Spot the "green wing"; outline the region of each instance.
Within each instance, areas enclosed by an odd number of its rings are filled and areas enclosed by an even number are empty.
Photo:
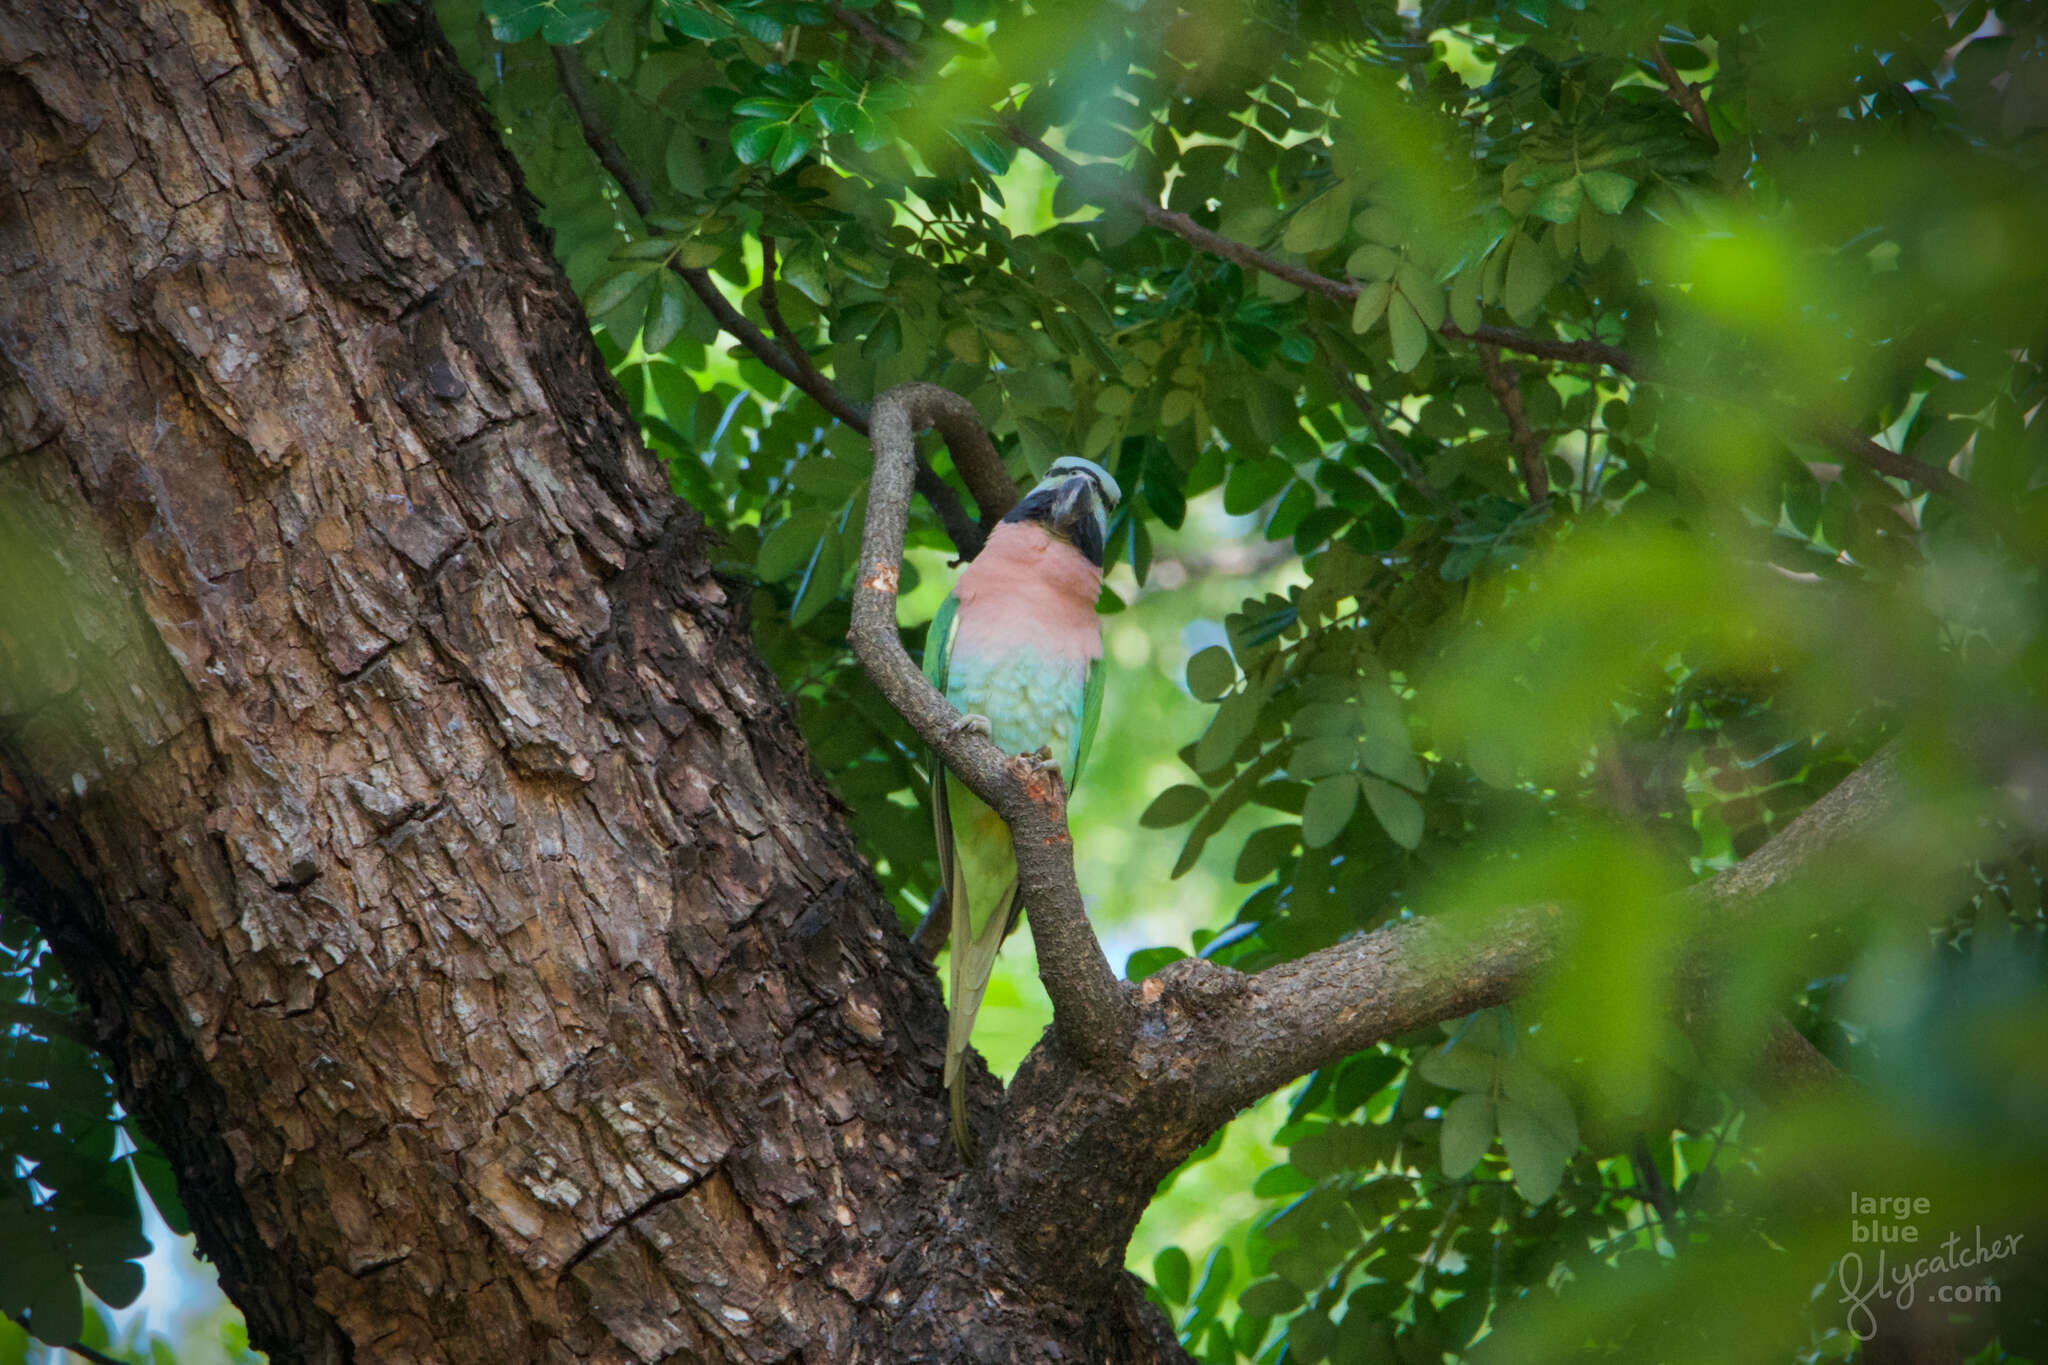
[[[945,894],[951,894],[955,877],[955,850],[945,772],[936,752],[927,752],[927,758],[936,847],[940,871],[939,885]],[[950,594],[943,601],[928,630],[922,665],[925,676],[943,695],[947,687],[950,657],[959,600]]]
[[[1070,796],[1078,782],[1090,750],[1100,716],[1107,668],[1105,659],[1098,657],[1090,662],[1084,686],[1080,729],[1072,772],[1064,776]]]
[[[958,599],[949,594],[941,604],[930,625],[927,636],[922,667],[924,675],[943,693],[947,684],[949,662],[958,608]]]

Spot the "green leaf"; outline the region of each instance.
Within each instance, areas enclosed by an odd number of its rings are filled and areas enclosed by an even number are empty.
[[[1198,773],[1210,772],[1231,761],[1240,745],[1252,732],[1258,716],[1261,699],[1249,692],[1232,694],[1223,700],[1204,735],[1197,744],[1193,762]]]
[[[1460,330],[1470,332],[1482,325],[1483,319],[1480,291],[1484,270],[1483,262],[1473,261],[1452,280],[1448,301],[1448,309],[1451,319]]]
[[[1432,280],[1429,274],[1413,263],[1406,263],[1396,277],[1397,290],[1415,309],[1426,330],[1434,332],[1443,322],[1446,310],[1444,289]]]
[[[755,562],[756,574],[765,582],[780,582],[803,569],[812,561],[814,547],[833,530],[831,515],[823,509],[812,507],[799,511],[771,529],[763,538]]]
[[[1569,223],[1578,216],[1582,198],[1580,178],[1575,176],[1544,187],[1529,210],[1533,215],[1554,223]]]
[[[640,264],[621,271],[597,287],[590,296],[586,304],[587,310],[593,318],[600,318],[620,307],[639,290],[647,285],[655,266],[648,264]]]
[[[110,1307],[118,1309],[128,1307],[140,1295],[144,1286],[144,1268],[132,1259],[111,1262],[82,1264],[80,1271],[84,1283],[99,1299]]]
[[[1191,1302],[1196,1305],[1212,1309],[1220,1305],[1234,1277],[1234,1255],[1228,1245],[1219,1243],[1206,1258],[1201,1279],[1192,1293]]]
[[[1188,953],[1176,947],[1165,946],[1142,949],[1134,952],[1127,958],[1126,979],[1133,982],[1140,981],[1173,962],[1185,959]]]
[[[1153,1282],[1167,1302],[1178,1305],[1186,1302],[1191,1289],[1192,1267],[1186,1252],[1178,1246],[1170,1246],[1156,1256],[1153,1265]]]
[[[813,101],[812,107],[826,131],[831,134],[850,133],[856,126],[858,106],[848,99],[833,97],[820,97]]]
[[[1289,251],[1304,254],[1317,253],[1335,245],[1343,236],[1350,220],[1350,197],[1342,184],[1333,187],[1295,212],[1282,235],[1282,246]]]
[[[1289,776],[1306,780],[1313,780],[1353,771],[1359,756],[1359,746],[1355,738],[1349,735],[1333,735],[1305,739],[1298,742],[1287,764]],[[1295,733],[1301,733],[1298,725]]]
[[[1270,455],[1244,461],[1233,466],[1226,481],[1223,500],[1225,511],[1232,515],[1244,515],[1256,510],[1277,493],[1294,477],[1293,468],[1287,461],[1276,456]]]
[[[721,243],[700,239],[683,242],[677,249],[676,260],[682,267],[690,269],[703,269],[715,264],[726,253],[727,247]]]
[[[131,1164],[160,1216],[175,1235],[185,1236],[190,1234],[190,1224],[177,1191],[175,1178],[169,1161],[151,1144],[142,1146],[130,1156]]]
[[[650,311],[643,331],[642,346],[649,354],[657,354],[665,350],[680,332],[687,317],[688,295],[686,286],[674,272],[664,271],[657,289],[652,296]]]
[[[969,128],[948,130],[952,139],[966,150],[978,166],[991,177],[998,177],[1008,173],[1012,159],[1011,149],[980,130]]]
[[[1233,870],[1233,880],[1243,884],[1257,883],[1277,871],[1292,853],[1298,840],[1300,825],[1290,822],[1265,827],[1248,836]]]
[[[1305,1192],[1314,1187],[1315,1182],[1291,1162],[1267,1168],[1253,1181],[1252,1190],[1254,1196],[1263,1199],[1285,1199]]]
[[[1169,828],[1182,824],[1200,814],[1209,804],[1209,796],[1202,788],[1187,784],[1177,784],[1166,789],[1150,804],[1140,818],[1140,825],[1147,828]]]
[[[1326,847],[1340,836],[1355,812],[1359,791],[1357,779],[1348,773],[1322,778],[1310,789],[1302,808],[1302,840],[1310,848]]]
[[[1504,1098],[1498,1108],[1500,1134],[1517,1189],[1530,1205],[1542,1204],[1556,1191],[1577,1145],[1575,1125],[1568,1138],[1532,1109]]]
[[[1504,306],[1516,323],[1527,323],[1534,318],[1557,279],[1558,264],[1554,255],[1531,234],[1523,233],[1516,237],[1508,262],[1504,287]]]
[[[518,43],[534,36],[548,16],[550,6],[543,0],[488,0],[481,6],[484,17],[490,21],[493,39],[501,43]]]
[[[741,100],[733,106],[732,114],[741,119],[761,119],[779,123],[788,120],[798,112],[798,105],[787,100],[758,96]]]
[[[785,129],[792,126],[775,120],[743,120],[731,128],[731,142],[735,153],[743,164],[758,164],[773,153]]]
[[[668,181],[678,193],[690,200],[705,191],[705,149],[693,129],[679,127],[668,141],[668,149],[662,153],[662,170],[668,173]]]
[[[1191,695],[1201,701],[1216,701],[1234,688],[1238,675],[1237,666],[1229,650],[1219,645],[1211,645],[1191,656],[1186,667],[1186,681]]]
[[[1596,170],[1583,173],[1580,178],[1587,197],[1603,214],[1620,214],[1631,200],[1637,187],[1637,181],[1627,176],[1614,171]]]
[[[1366,243],[1355,249],[1347,259],[1346,274],[1361,280],[1379,281],[1392,279],[1403,263],[1400,253],[1392,248],[1374,243]]]
[[[24,1303],[28,1318],[26,1325],[34,1336],[50,1345],[63,1346],[78,1340],[84,1322],[81,1296],[77,1281],[68,1268],[57,1263],[54,1258],[37,1257],[26,1267],[28,1283]]]
[[[1393,349],[1393,363],[1396,370],[1405,373],[1412,370],[1428,350],[1428,332],[1417,312],[1406,296],[1397,292],[1388,306],[1387,313]]]
[[[1444,1108],[1439,1140],[1442,1173],[1451,1178],[1461,1178],[1470,1172],[1492,1144],[1495,1128],[1495,1105],[1491,1095],[1482,1093],[1469,1093],[1461,1095]]]
[[[1393,293],[1393,285],[1390,279],[1362,286],[1355,304],[1351,322],[1352,331],[1356,334],[1361,334],[1370,330],[1387,309]]]
[[[812,145],[811,134],[802,126],[794,121],[782,126],[769,157],[770,169],[778,175],[790,169],[808,153]]]
[[[783,25],[771,16],[756,9],[735,9],[727,11],[739,26],[759,42],[771,45],[780,43],[783,35]]]
[[[1424,811],[1412,795],[1391,784],[1375,777],[1362,777],[1360,781],[1370,809],[1391,838],[1405,848],[1413,849],[1419,844],[1424,826]]]
[[[1415,1069],[1425,1080],[1447,1089],[1471,1092],[1491,1092],[1499,1072],[1500,1063],[1496,1054],[1482,1051],[1468,1045],[1460,1047],[1432,1047],[1419,1058]]]
[[[1246,1287],[1239,1297],[1239,1307],[1241,1311],[1269,1317],[1292,1312],[1301,1307],[1304,1302],[1304,1296],[1298,1287],[1276,1276],[1256,1281]]]
[[[720,18],[708,13],[690,0],[656,0],[657,12],[662,20],[687,36],[702,41],[711,41],[729,36],[730,30],[727,24]]]
[[[791,624],[800,626],[813,617],[837,596],[845,570],[844,538],[832,527],[828,527],[827,532],[819,541],[799,582],[790,615]]]

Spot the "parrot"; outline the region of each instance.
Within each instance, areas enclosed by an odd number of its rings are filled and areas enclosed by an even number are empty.
[[[1122,497],[1117,482],[1104,468],[1083,457],[1055,459],[1042,479],[992,530],[981,553],[964,569],[931,623],[924,655],[924,675],[964,715],[957,728],[981,731],[1006,753],[1028,755],[1045,749],[1070,793],[1079,777],[1100,715],[1104,678],[1102,636],[1097,613],[1108,518]],[[972,1027],[1000,947],[1019,914],[1017,870],[1009,829],[1001,817],[934,762],[931,802],[943,891],[950,903],[949,1007],[944,1069],[954,1140],[963,1160],[972,1165],[977,1151],[965,1105],[965,1059]]]

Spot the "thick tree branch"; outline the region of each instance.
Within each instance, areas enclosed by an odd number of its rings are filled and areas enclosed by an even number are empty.
[[[1541,441],[1528,425],[1518,380],[1501,359],[1498,346],[1483,341],[1477,347],[1482,374],[1508,424],[1510,438],[1531,506],[1546,504],[1550,494],[1549,480]]]
[[[771,239],[764,238],[764,312],[780,337],[781,345],[764,334],[726,299],[707,269],[688,267],[672,261],[670,266],[728,334],[766,367],[815,401],[826,413],[867,435],[868,414],[821,373],[780,320],[779,301],[774,299],[775,264]],[[981,526],[969,517],[956,492],[919,459],[914,483],[963,557],[972,558],[985,542],[986,532],[1015,501],[1015,490],[985,432],[980,443],[954,449],[956,462],[982,510]],[[586,143],[643,220],[657,211],[653,198],[606,127],[588,86],[575,48],[555,46],[553,53],[561,88],[577,116]],[[980,495],[1007,490],[995,508]]]
[[[1001,815],[1012,831],[1022,900],[1027,907],[1041,975],[1054,1008],[1054,1032],[1064,1051],[1089,1062],[1122,1055],[1133,1024],[1129,1003],[1089,925],[1077,883],[1065,813],[1065,794],[1058,781],[959,726],[962,717],[911,662],[901,643],[896,620],[897,593],[917,430],[937,426],[951,442],[968,440],[981,425],[968,401],[934,384],[904,384],[881,394],[870,417],[874,465],[848,639],[870,679],[960,781]]]
[[[1563,940],[1568,915],[1556,906],[1511,911],[1474,928],[1420,920],[1400,921],[1249,978],[1243,1000],[1203,1038],[1196,1068],[1207,1077],[1203,1101],[1228,1114],[1311,1069],[1403,1032],[1514,998],[1553,959]],[[1756,923],[1775,896],[1870,845],[1908,808],[1909,794],[1896,743],[1875,755],[1746,861],[1678,895],[1673,911],[1687,915],[1695,953],[1706,958]],[[1782,1061],[1789,1072],[1810,1068],[1810,1061],[1778,1038],[1767,1061]]]

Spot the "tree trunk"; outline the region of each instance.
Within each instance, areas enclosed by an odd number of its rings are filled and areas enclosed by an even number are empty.
[[[0,10],[0,269],[0,724],[0,876],[74,974],[136,1119],[171,1154],[201,1245],[274,1361],[1137,1360],[1180,1358],[1166,1325],[1114,1264],[1045,1277],[1007,1233],[993,1178],[961,1171],[944,1134],[940,996],[862,865],[744,631],[744,599],[710,574],[704,530],[643,452],[470,83],[421,11],[367,0],[116,0],[88,7],[30,0]]]

